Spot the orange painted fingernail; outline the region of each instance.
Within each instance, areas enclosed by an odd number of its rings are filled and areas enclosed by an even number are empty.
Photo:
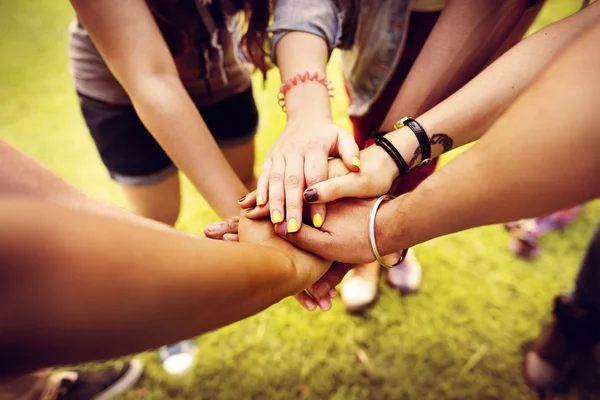
[[[323,220],[322,216],[318,213],[315,213],[313,217],[313,226],[316,228],[320,228],[323,224]]]
[[[287,232],[290,233],[294,233],[298,231],[299,230],[299,226],[298,222],[294,219],[289,219],[287,225]]]
[[[281,223],[283,220],[282,214],[278,211],[277,210],[273,211],[271,218],[273,224]]]
[[[361,163],[359,158],[355,156],[352,159],[352,164],[359,168],[360,170],[361,166]]]

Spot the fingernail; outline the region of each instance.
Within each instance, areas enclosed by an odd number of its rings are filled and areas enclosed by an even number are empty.
[[[332,288],[329,293],[330,300],[331,299],[332,299],[336,297],[337,297],[337,290],[334,288]]]
[[[256,202],[257,206],[261,206],[265,204],[265,200],[264,200],[263,196],[259,196],[261,195],[257,196]]]
[[[245,213],[248,213],[254,210],[256,208],[247,208],[249,209],[245,209]]]
[[[361,166],[361,163],[359,158],[355,156],[352,159],[352,164],[359,168],[360,170]]]
[[[329,299],[325,298],[324,299],[320,299],[318,302],[319,306],[320,307],[322,311],[328,311],[331,307],[331,302]]]
[[[291,220],[288,220],[287,228],[287,232],[290,233],[294,233],[298,231],[299,230],[299,226],[298,222],[294,219],[289,219]]]
[[[320,298],[325,297],[328,293],[330,291],[330,287],[328,283],[324,282],[318,284],[314,287],[314,291],[315,297]]]
[[[241,197],[239,200],[238,198],[238,202],[243,202],[246,198],[246,196]]]
[[[316,308],[317,304],[311,299],[307,299],[305,302],[305,307],[310,311],[314,311]]]
[[[323,220],[322,216],[318,213],[315,213],[313,217],[313,226],[316,228],[320,228],[323,224]]]
[[[305,201],[310,203],[318,200],[320,198],[316,189],[308,189],[304,192],[303,196]]]
[[[281,223],[283,220],[282,214],[278,211],[277,210],[273,211],[271,218],[273,224]]]

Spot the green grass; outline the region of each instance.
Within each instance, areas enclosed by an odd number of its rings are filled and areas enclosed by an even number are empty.
[[[522,348],[537,336],[541,325],[548,322],[552,296],[569,289],[591,232],[600,215],[600,203],[587,205],[581,217],[561,233],[554,233],[542,238],[543,252],[540,258],[532,262],[517,261],[507,249],[508,236],[500,226],[485,227],[433,240],[416,248],[424,269],[424,282],[419,295],[402,298],[382,283],[382,292],[375,307],[361,317],[346,314],[339,300],[334,301],[334,309],[327,313],[306,313],[289,298],[258,315],[200,338],[198,363],[190,375],[181,381],[163,375],[155,353],[150,352],[139,355],[148,363],[145,376],[136,388],[123,398],[242,399],[285,399],[299,397],[313,399],[509,399],[534,398],[520,379]],[[101,199],[125,206],[124,197],[106,174],[80,116],[68,70],[66,55],[67,25],[72,15],[68,1],[0,1],[0,137],[33,156],[83,190]],[[265,90],[256,80],[256,95],[261,113],[261,124],[258,136],[258,161],[262,160],[266,151],[284,125],[284,115],[277,107],[275,97],[279,79],[272,72]],[[187,182],[184,186],[184,207],[179,227],[197,233],[216,217]],[[536,24],[538,28],[574,11],[580,1],[551,0]],[[341,94],[342,85],[336,67],[331,66],[338,90],[334,105],[337,122],[349,128],[344,112],[346,101]],[[360,362],[357,353],[365,353],[369,362]],[[577,398],[577,392],[572,392],[569,398]]]

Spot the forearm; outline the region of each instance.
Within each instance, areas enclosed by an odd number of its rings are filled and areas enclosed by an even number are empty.
[[[299,73],[317,73],[321,76],[325,76],[328,59],[328,49],[326,41],[322,38],[314,34],[303,32],[290,32],[279,41],[276,48],[276,54],[282,82],[284,82]],[[288,120],[310,116],[311,118],[320,117],[331,120],[331,111],[329,93],[326,87],[318,82],[309,81],[296,86],[286,94],[286,107]]]
[[[128,220],[154,229],[167,230],[173,229],[163,224],[140,217],[118,207],[101,202],[87,195],[29,157],[4,142],[0,141],[0,190],[0,195],[27,197],[68,207],[77,210],[85,211],[118,219]]]
[[[0,333],[0,356],[4,361],[1,366],[15,371],[43,366],[110,358],[143,350],[203,333],[249,316],[302,289],[305,280],[299,278],[290,259],[279,251],[249,244],[199,240],[174,233],[151,230],[122,221],[117,221],[42,203],[5,198],[0,201],[0,215],[3,223],[0,227]],[[69,352],[62,350],[68,344]]]
[[[444,9],[407,77],[383,124],[383,129],[391,129],[396,121],[406,115],[420,115],[446,98],[475,76],[481,70],[512,31],[525,11],[526,1],[474,0],[450,0]]]
[[[137,112],[147,128],[169,155],[174,162],[186,175],[201,194],[222,219],[237,215],[239,209],[236,201],[247,193],[247,189],[230,166],[177,76],[165,75],[147,76],[146,78],[128,84],[127,88]]]
[[[390,223],[394,231],[381,226],[385,252],[413,245],[446,234],[478,226],[542,215],[563,208],[583,203],[600,195],[600,137],[597,133],[600,117],[596,106],[600,100],[598,69],[600,65],[600,55],[597,51],[597,39],[600,34],[600,24],[585,33],[557,59],[507,111],[476,145],[422,183],[415,191],[382,207],[382,221],[397,220],[398,224]]]
[[[595,4],[570,17],[547,27],[519,43],[456,93],[429,111],[418,117],[418,121],[422,124],[431,139],[437,134],[437,141],[432,140],[432,156],[437,157],[449,148],[456,148],[479,139],[488,128],[551,62],[568,47],[571,42],[600,18],[600,7]],[[387,136],[401,152],[407,162],[413,161],[412,166],[417,165],[421,158],[415,152],[418,146],[415,136],[408,128],[403,128]],[[444,134],[452,140],[452,146],[446,148],[438,143],[440,139],[445,139]],[[448,139],[442,143],[449,144]]]

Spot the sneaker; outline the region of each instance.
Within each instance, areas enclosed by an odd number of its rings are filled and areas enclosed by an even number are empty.
[[[119,368],[113,367],[109,367],[99,371],[66,371],[56,374],[55,378],[60,382],[57,400],[108,400],[130,389],[139,379],[143,370],[143,366],[140,360],[135,359],[126,362]]]
[[[403,294],[415,293],[419,288],[422,278],[422,269],[412,249],[409,249],[404,261],[398,266],[388,270],[387,280],[390,285],[398,290]]]
[[[536,240],[539,237],[552,230],[560,230],[570,223],[574,221],[581,211],[581,206],[577,206],[568,209],[562,210],[546,216],[530,219],[526,219],[505,224],[505,228],[510,232],[511,236],[509,247],[514,254],[525,259],[530,260],[538,256],[540,252],[540,248]]]
[[[361,265],[349,271],[342,283],[340,289],[343,302],[347,310],[351,312],[359,312],[364,310],[372,304],[375,300],[377,295],[380,266],[378,262]]]
[[[554,320],[550,331],[539,340],[525,356],[523,367],[523,374],[525,382],[543,398],[548,393],[555,393],[563,391],[567,388],[571,372],[583,353],[591,350],[594,345],[600,338],[600,313],[581,309],[570,303],[566,297],[556,297],[554,308]]]
[[[194,362],[197,348],[195,342],[192,340],[187,340],[168,346],[164,346],[159,349],[159,356],[162,362],[163,368],[168,374],[179,377],[185,376],[189,371]]]

